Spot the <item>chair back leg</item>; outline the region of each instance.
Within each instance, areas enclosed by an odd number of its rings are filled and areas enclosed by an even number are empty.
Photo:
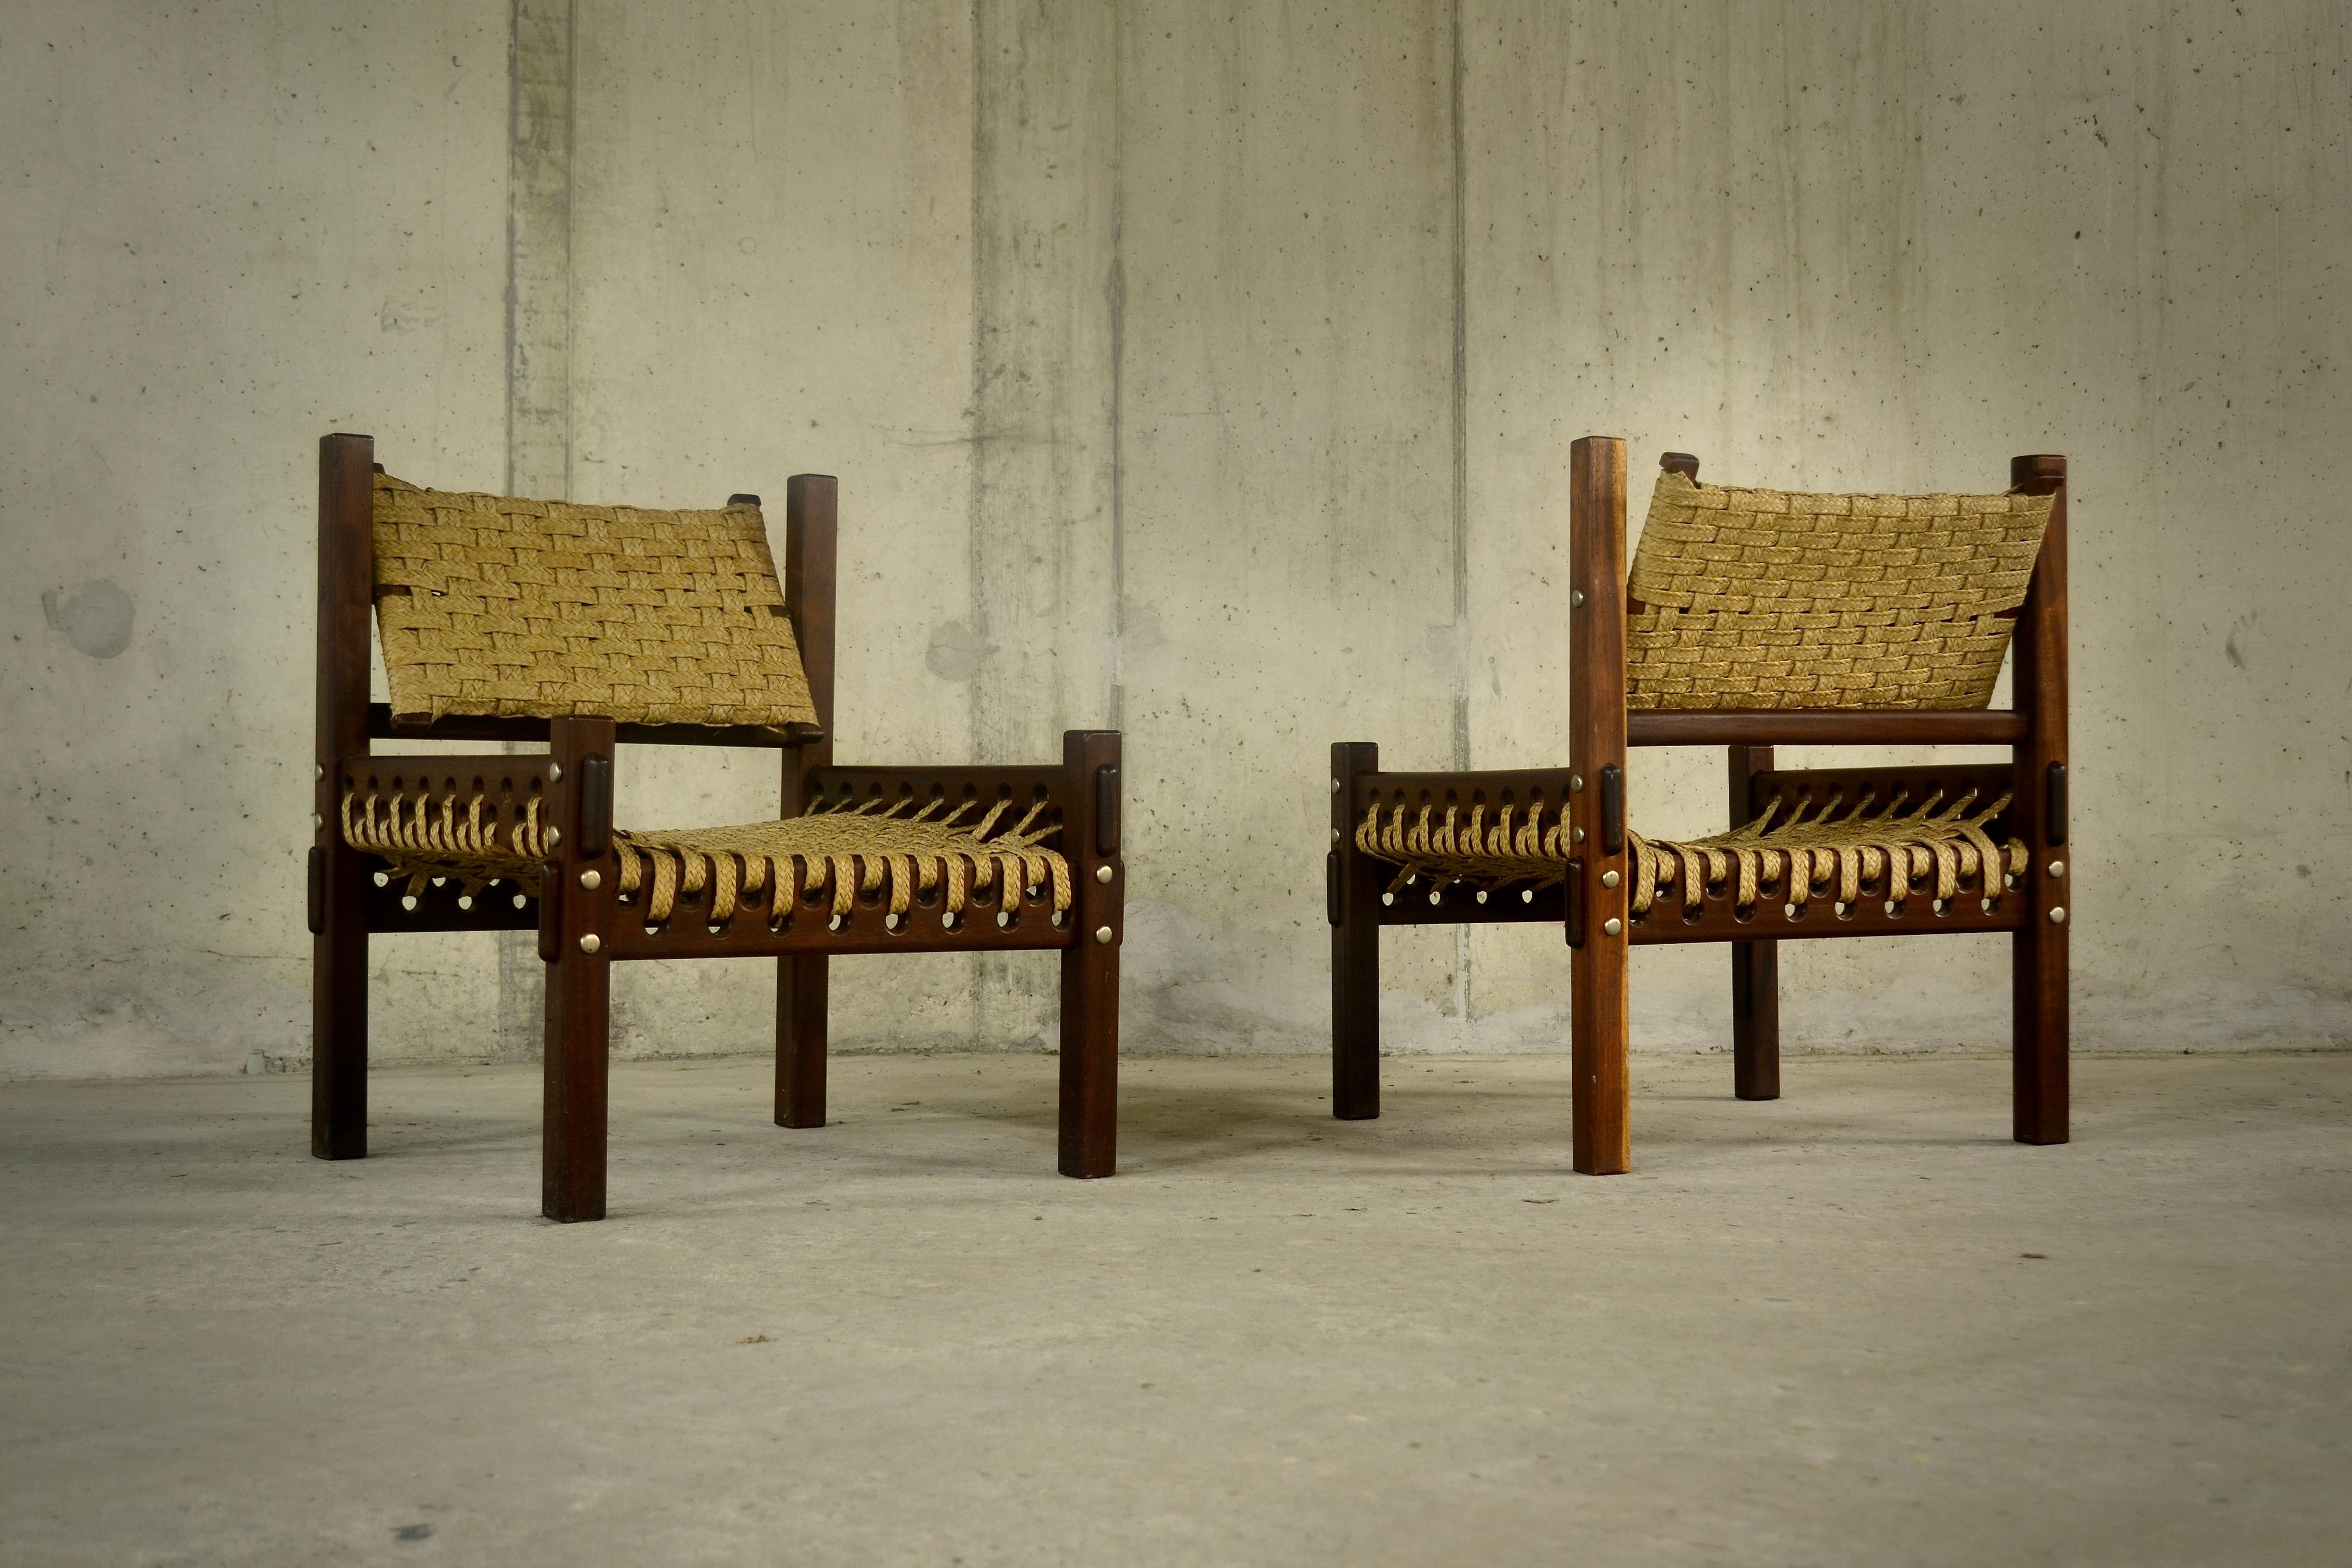
[[[1341,1120],[1375,1120],[1380,1112],[1379,950],[1381,865],[1360,851],[1354,841],[1356,782],[1360,775],[1379,772],[1378,745],[1367,742],[1340,742],[1332,746],[1330,765],[1332,846],[1327,866],[1327,900],[1332,940],[1333,1115]]]
[[[1580,1173],[1618,1173],[1630,1170],[1628,961],[1631,938],[1623,773],[1627,741],[1625,596],[1625,447],[1622,438],[1584,437],[1570,447],[1570,902],[1581,917],[1571,922],[1571,1020],[1573,1166]]]
[[[362,1158],[367,1152],[368,963],[367,870],[364,857],[345,841],[340,826],[341,763],[369,750],[367,721],[373,561],[373,458],[372,437],[336,433],[321,438],[320,454],[319,623],[317,654],[314,843],[310,855],[310,925],[313,933],[312,1153],[325,1159]]]
[[[820,1128],[826,1122],[829,959],[821,954],[800,954],[778,959],[777,1048],[775,1070],[775,1123],[785,1128]]]
[[[2052,510],[2013,639],[2011,678],[2014,705],[2027,716],[2027,738],[2012,751],[2013,824],[2032,857],[2022,892],[2027,918],[2013,938],[2013,1137],[2028,1144],[2058,1144],[2069,1141],[2069,863],[2066,795],[2068,722],[2067,467],[2064,457],[2032,454],[2011,459],[2011,486],[2023,493],[2053,495]]]
[[[1780,1055],[1776,942],[1759,941],[1731,942],[1733,1041],[1735,1096],[1741,1100],[1768,1100],[1780,1099]],[[1759,810],[1752,781],[1774,765],[1771,747],[1736,745],[1728,748],[1730,825],[1734,829],[1752,821]]]

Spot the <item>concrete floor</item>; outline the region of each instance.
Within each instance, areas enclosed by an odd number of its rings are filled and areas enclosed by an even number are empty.
[[[14,1086],[0,1090],[0,1557],[12,1563],[2277,1563],[2344,1562],[2352,1510],[2352,1054],[2079,1060],[2075,1144],[2032,1151],[2007,1142],[2006,1066],[1993,1059],[1792,1059],[1781,1103],[1735,1103],[1723,1058],[1637,1062],[1635,1175],[1600,1181],[1566,1173],[1567,1063],[1554,1058],[1391,1060],[1388,1116],[1351,1126],[1326,1120],[1316,1059],[1146,1059],[1125,1064],[1123,1174],[1088,1184],[1054,1176],[1051,1058],[948,1057],[837,1061],[831,1129],[787,1133],[768,1122],[766,1064],[741,1059],[617,1067],[611,1221],[562,1228],[537,1221],[537,1079],[530,1068],[392,1070],[376,1079],[375,1158],[331,1165],[306,1157],[302,1078]]]

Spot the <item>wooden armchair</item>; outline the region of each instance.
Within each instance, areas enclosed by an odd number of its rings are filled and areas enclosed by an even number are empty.
[[[719,511],[650,511],[428,491],[383,475],[367,436],[331,435],[321,441],[315,840],[309,858],[309,926],[314,936],[313,1154],[337,1160],[366,1154],[367,953],[372,934],[536,928],[547,970],[542,1211],[561,1222],[604,1215],[608,973],[614,961],[750,956],[779,960],[775,1121],[791,1128],[824,1123],[827,959],[840,954],[1055,949],[1062,952],[1060,1171],[1074,1177],[1110,1175],[1115,1159],[1118,953],[1123,923],[1118,732],[1069,731],[1059,766],[898,768],[834,765],[835,480],[808,474],[788,481],[785,576],[777,582],[757,496],[737,494]],[[715,830],[627,831],[612,824],[616,742],[772,747],[782,758],[780,817]],[[373,740],[541,742],[532,754],[376,754]],[[392,702],[370,706],[370,608],[381,627]]]
[[[2017,457],[2008,493],[1990,496],[1817,496],[1699,486],[1697,459],[1668,453],[1629,580],[1625,566],[1625,454],[1622,440],[1587,437],[1572,447],[1569,607],[1572,663],[1568,767],[1515,772],[1383,773],[1371,743],[1332,748],[1328,913],[1333,932],[1334,1115],[1349,1120],[1379,1114],[1379,929],[1389,924],[1559,921],[1572,952],[1573,1167],[1587,1173],[1628,1170],[1628,949],[1637,943],[1719,942],[1731,944],[1735,1093],[1748,1100],[1779,1097],[1777,942],[1814,938],[2003,931],[2013,932],[2013,1132],[2020,1142],[2057,1143],[2068,1139],[2065,458]],[[1628,827],[1624,762],[1628,745],[1722,744],[1729,749],[1731,831],[1687,842],[1646,839]],[[1774,744],[2007,744],[2009,763],[1777,770]],[[2013,709],[1987,708],[2014,626]]]

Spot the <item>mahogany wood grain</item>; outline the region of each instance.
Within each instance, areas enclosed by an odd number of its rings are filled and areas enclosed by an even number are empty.
[[[340,827],[340,762],[348,755],[366,752],[373,570],[373,441],[364,435],[333,434],[322,438],[320,450],[316,694],[315,699],[314,847],[319,857],[319,928],[313,941],[311,1152],[324,1159],[362,1158],[367,1152],[368,968],[368,869],[365,858],[344,843]]]
[[[1626,719],[1626,741],[1630,746],[1825,744],[1919,745],[1937,744],[2013,744],[2024,739],[2028,723],[2022,712],[2006,710],[1631,710]]]
[[[1736,1098],[1744,1100],[1769,1100],[1780,1098],[1780,1060],[1777,943],[1768,939],[1736,942],[1731,948],[1734,1084]],[[1768,746],[1736,745],[1728,748],[1729,826],[1735,828],[1753,820],[1762,808],[1765,793],[1759,785],[1773,767],[1773,751]]]
[[[1570,824],[1584,836],[1573,851],[1580,863],[1585,940],[1571,952],[1571,1015],[1573,1165],[1581,1173],[1616,1173],[1630,1170],[1627,855],[1605,853],[1600,839],[1597,783],[1602,767],[1623,767],[1628,739],[1625,679],[1625,445],[1618,438],[1587,437],[1571,447],[1570,550],[1571,591],[1582,599],[1570,608],[1571,662],[1570,729],[1571,770],[1584,786],[1571,795]],[[1616,887],[1604,886],[1603,877],[1613,870]]]
[[[787,481],[784,595],[823,737],[782,756],[781,814],[789,818],[805,810],[809,770],[832,763],[835,688],[835,633],[837,546],[837,483],[831,476],[799,475]],[[817,1128],[825,1124],[829,977],[827,961],[821,953],[798,953],[779,957],[774,1121],[786,1128]]]
[[[2028,455],[2011,460],[2011,486],[2024,493],[2053,496],[2051,516],[2013,640],[2012,690],[2030,727],[2013,751],[2016,797],[2011,809],[2015,833],[2028,844],[2033,860],[2024,889],[2029,910],[2014,940],[2012,958],[2013,1024],[2013,1135],[2021,1143],[2053,1144],[2069,1140],[2069,937],[2075,910],[2067,894],[2073,869],[2063,825],[2052,821],[2048,771],[2068,762],[2067,462],[2061,455]],[[2052,864],[2065,865],[2064,876],[2048,875]],[[2067,923],[2053,921],[2052,912],[2063,909]]]
[[[1116,731],[1070,731],[1065,734],[1064,780],[1056,793],[1063,827],[1058,838],[1075,881],[1076,931],[1061,960],[1058,1169],[1066,1177],[1108,1177],[1116,1169],[1119,952],[1123,942],[1125,875],[1118,840],[1119,816],[1115,795],[1106,802],[1106,792],[1116,788],[1121,759],[1121,736]]]
[[[1370,777],[1379,772],[1379,747],[1371,742],[1334,743],[1329,755],[1330,804],[1328,874],[1335,879],[1337,919],[1331,923],[1333,1048],[1332,1113],[1339,1120],[1374,1120],[1380,1113],[1379,945],[1384,864],[1362,853],[1355,845],[1355,827],[1369,802]]]
[[[586,854],[591,825],[583,819],[583,786],[592,757],[612,765],[615,725],[605,718],[562,718],[552,723],[551,759],[562,772],[550,789],[549,816],[562,832],[549,862],[562,893],[546,901],[554,936],[545,983],[544,1097],[542,1159],[542,1211],[550,1219],[566,1223],[604,1218],[606,1211],[606,1137],[609,1057],[609,977],[617,874],[613,853]],[[594,889],[583,885],[584,873],[593,873]]]

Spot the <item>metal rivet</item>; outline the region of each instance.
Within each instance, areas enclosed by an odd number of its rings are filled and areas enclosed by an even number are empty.
[[[1572,774],[1570,783],[1570,793],[1580,793],[1584,785],[1584,782],[1580,774]]]
[[[1620,874],[1616,871],[1612,869],[1603,872],[1601,879],[1601,884],[1605,889],[1614,889],[1619,886],[1621,880]]]
[[[1107,925],[1096,929],[1095,939],[1098,944],[1108,944],[1114,940],[1114,932],[1112,928]]]
[[[1581,607],[1585,602],[1585,596],[1581,590],[1576,590],[1572,589],[1570,596],[1571,607]]]
[[[2066,868],[2063,860],[2053,860],[2048,863],[2047,869],[2048,875],[2053,879],[2063,877]]]
[[[1330,829],[1331,841],[1336,845],[1339,840],[1341,836],[1339,828],[1335,826]]]
[[[582,870],[579,879],[580,887],[593,891],[601,886],[601,874],[593,868]]]
[[[580,950],[584,953],[593,954],[601,949],[601,939],[593,932],[583,935],[579,940]]]
[[[2054,924],[2064,924],[2066,918],[2066,911],[2063,907],[2053,907],[2049,912],[2049,919]]]
[[[1620,934],[1622,929],[1622,923],[1619,919],[1612,917],[1604,921],[1603,928],[1604,933],[1612,937]]]
[[[560,763],[551,761],[548,771],[548,776],[551,783],[559,783],[562,776],[562,771]]]
[[[1335,777],[1330,782],[1330,791],[1335,795],[1340,793],[1341,787],[1341,781]]]
[[[313,813],[314,832],[323,830],[325,825],[322,814]]]
[[[1097,882],[1107,885],[1114,879],[1114,869],[1109,864],[1098,866],[1096,874]]]
[[[562,838],[560,828],[551,825],[546,831],[546,842],[551,850],[560,845]]]
[[[1584,843],[1586,836],[1585,830],[1580,826],[1573,826],[1571,830],[1571,841],[1580,844]]]
[[[326,775],[323,764],[314,764],[314,770],[317,780],[323,782]]]

